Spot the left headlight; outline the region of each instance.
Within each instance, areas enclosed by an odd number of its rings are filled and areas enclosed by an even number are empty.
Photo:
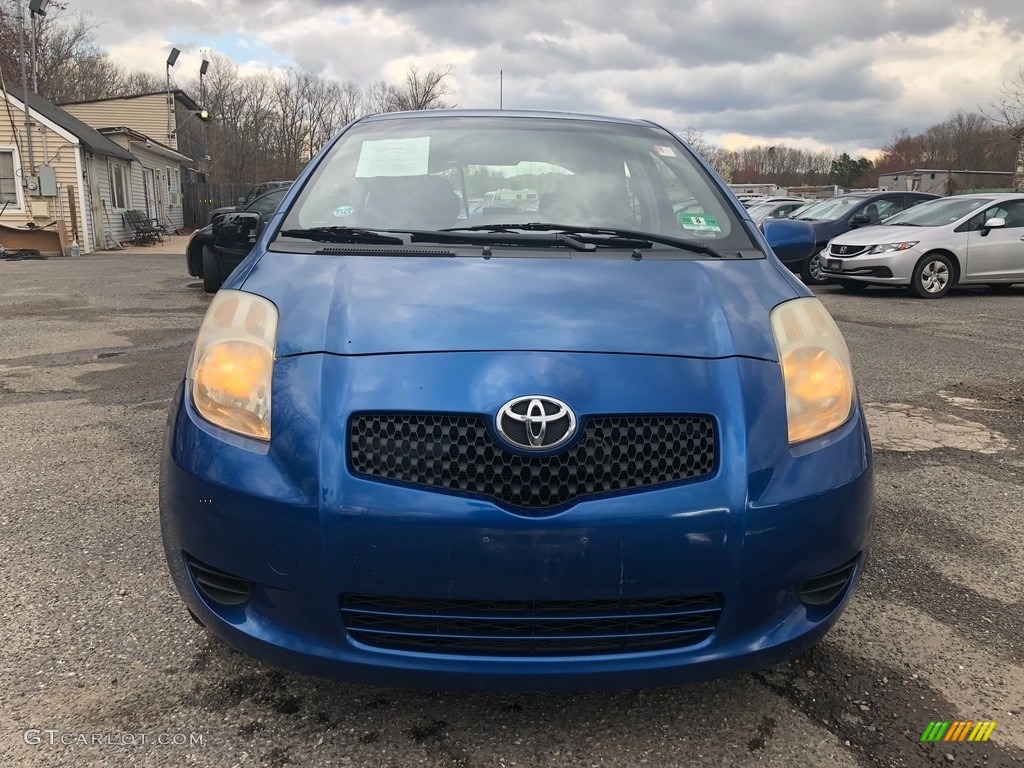
[[[907,250],[917,245],[919,241],[904,241],[904,242],[881,244],[875,245],[867,251],[867,255],[870,255]]]
[[[793,444],[817,437],[837,428],[846,422],[852,413],[854,402],[854,385],[851,361],[846,343],[834,321],[822,304],[816,298],[806,297],[784,302],[772,311],[771,324],[777,348],[785,386],[789,443]]]
[[[193,403],[203,418],[225,429],[261,440],[270,440],[271,387],[278,320],[278,309],[265,298],[236,290],[219,290],[208,309],[198,335],[188,369],[187,377]]]

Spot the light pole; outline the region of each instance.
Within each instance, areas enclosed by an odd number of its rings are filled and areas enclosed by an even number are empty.
[[[46,10],[49,0],[30,0],[29,6],[30,12],[30,22],[32,66],[33,91],[38,95],[38,84],[36,58],[37,54],[37,16],[46,17]]]
[[[179,49],[172,47],[166,62],[166,85],[168,114],[167,123],[167,145],[172,147],[173,129],[173,101],[171,93],[171,89],[170,70],[175,64],[180,53]]]
[[[31,120],[28,99],[28,83],[26,61],[23,6],[21,0],[17,0],[16,11],[18,17],[21,72],[24,97],[24,105],[26,140],[28,145],[29,161],[29,177],[35,174],[34,154],[31,130]]]

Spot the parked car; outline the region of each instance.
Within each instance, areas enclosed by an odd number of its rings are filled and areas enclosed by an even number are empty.
[[[211,632],[250,655],[307,672],[385,685],[470,690],[556,690],[660,686],[772,665],[815,644],[837,620],[861,571],[873,508],[871,449],[844,339],[822,304],[783,268],[772,248],[809,255],[813,236],[808,224],[774,219],[758,231],[712,171],[672,133],[649,122],[558,113],[434,110],[365,117],[349,125],[309,164],[278,211],[227,214],[223,230],[255,246],[212,300],[172,404],[161,461],[160,500],[163,539],[170,572],[186,606]],[[455,188],[518,173],[559,179],[541,212],[460,219]],[[702,213],[677,213],[672,200],[699,199]]]
[[[766,200],[748,208],[748,212],[755,223],[760,224],[765,218],[788,218],[792,212],[801,208],[807,204],[807,200],[800,198],[778,198]]]
[[[905,285],[913,294],[922,298],[940,298],[956,285],[987,285],[999,290],[1024,279],[1024,194],[974,194],[939,199],[919,205],[887,219],[883,225],[861,229],[832,239],[823,258],[823,273],[832,277],[847,290],[862,290],[871,285]]]
[[[189,274],[203,279],[204,290],[209,293],[214,293],[219,289],[224,280],[242,260],[246,254],[223,248],[218,248],[216,244],[216,230],[223,217],[218,217],[217,222],[194,232],[187,243],[186,250],[187,269]],[[251,201],[242,208],[243,211],[259,213],[267,217],[278,207],[288,188],[280,185],[277,189]]]
[[[256,199],[264,195],[273,190],[289,187],[293,182],[290,180],[272,180],[263,182],[252,187],[244,197],[238,198],[237,205],[220,207],[211,211],[209,222],[210,224],[214,223],[225,214],[243,209]]]
[[[828,277],[823,274],[820,267],[820,255],[830,240],[852,229],[879,223],[886,218],[913,206],[940,197],[936,194],[916,192],[860,192],[824,199],[790,217],[796,220],[807,221],[814,227],[816,244],[814,253],[809,258],[785,262],[786,266],[801,277],[805,283],[814,285],[828,282]]]

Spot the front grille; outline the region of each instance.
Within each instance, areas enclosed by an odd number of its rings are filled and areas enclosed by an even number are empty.
[[[585,496],[637,490],[708,475],[715,468],[716,440],[714,421],[710,416],[611,416],[588,418],[576,443],[556,455],[525,456],[506,449],[492,437],[482,417],[466,415],[381,413],[353,415],[349,430],[349,446],[353,472],[366,476],[484,497],[517,508],[539,510],[560,506]]]
[[[831,244],[829,250],[829,255],[833,257],[842,258],[847,258],[859,255],[866,251],[870,246],[847,245],[841,246],[835,244]]]
[[[505,656],[538,656],[610,654],[689,647],[705,640],[714,632],[722,607],[722,598],[716,594],[634,600],[528,601],[496,601],[399,598],[356,594],[340,595],[340,611],[351,639],[376,648],[430,653]]]

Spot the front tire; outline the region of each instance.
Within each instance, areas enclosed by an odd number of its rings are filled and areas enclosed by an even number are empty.
[[[919,298],[934,299],[940,298],[946,294],[954,283],[954,270],[951,260],[945,255],[938,253],[925,255],[916,265],[911,280],[910,291]]]
[[[801,268],[800,275],[803,282],[808,285],[823,285],[828,283],[829,279],[822,271],[818,251],[816,248],[816,252],[808,259],[804,263]]]
[[[210,293],[216,293],[223,283],[223,278],[219,261],[215,251],[211,246],[204,246],[202,253],[202,267],[203,287],[205,292]]]

